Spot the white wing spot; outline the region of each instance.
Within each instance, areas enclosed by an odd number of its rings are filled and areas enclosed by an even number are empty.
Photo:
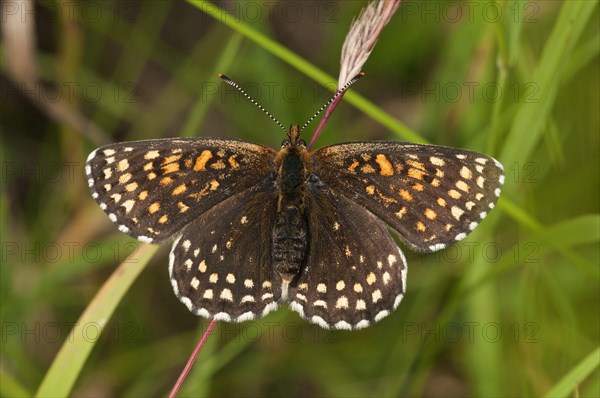
[[[466,237],[466,233],[459,233],[461,234],[457,234],[455,238],[456,241],[459,241],[465,238]]]
[[[250,295],[246,295],[242,297],[241,302],[241,303],[250,302],[255,302],[255,298],[252,296]]]
[[[366,310],[366,304],[364,300],[360,299],[358,299],[356,303],[356,310]]]
[[[190,285],[193,289],[197,290],[198,287],[200,283],[198,279],[195,277],[191,280]]]
[[[321,300],[316,300],[313,304],[313,306],[319,306],[324,308],[327,309],[327,303],[325,301]]]
[[[476,181],[477,185],[481,188],[484,188],[484,184],[485,180],[483,176],[479,176]]]
[[[374,273],[372,272],[370,273],[369,273],[366,279],[366,282],[370,285],[371,285],[376,282],[376,278],[377,279]]]
[[[182,244],[182,246],[185,252],[187,252],[189,249],[191,245],[191,244],[190,240],[185,240]]]
[[[321,283],[320,282],[317,286],[317,291],[320,293],[325,293],[327,292],[327,288],[325,284]]]
[[[429,249],[432,251],[436,251],[444,249],[446,245],[441,243],[440,243],[433,245],[429,246]]]
[[[430,159],[429,159],[432,164],[436,166],[444,166],[445,164],[444,160],[440,158],[434,157],[430,157]]]
[[[311,317],[310,321],[313,323],[318,325],[325,329],[329,329],[330,327],[330,326],[322,317],[318,316],[314,315],[316,316]]]
[[[375,316],[374,320],[377,322],[384,318],[385,317],[389,315],[389,311],[385,310],[381,311]]]
[[[301,300],[306,302],[307,300],[305,295],[298,293],[296,294],[296,298],[297,298]]]
[[[191,259],[187,259],[184,263],[184,264],[189,272],[190,269],[191,271],[191,266],[192,268],[193,263]]]
[[[266,293],[262,295],[262,299],[263,301],[269,299],[273,297],[273,294],[271,293]]]
[[[125,212],[128,213],[131,211],[135,203],[135,201],[130,199],[126,201],[121,205],[121,206],[125,208]]]
[[[226,277],[226,281],[231,284],[235,283],[235,281],[236,279],[234,275],[230,273],[228,273]]]
[[[390,282],[391,278],[391,275],[386,271],[383,275],[383,281],[384,285],[386,285]]]
[[[393,266],[393,264],[397,262],[397,259],[395,255],[390,254],[388,257],[388,260],[389,266]]]
[[[339,291],[343,290],[345,286],[345,282],[343,280],[339,280],[341,281],[338,281],[336,285],[336,289]]]
[[[461,219],[460,218],[464,213],[464,211],[458,207],[457,206],[453,206],[451,209],[452,216],[457,220]]]
[[[126,159],[122,159],[117,165],[117,170],[122,172],[122,171],[126,170],[129,166],[128,160]]]
[[[226,288],[224,289],[223,289],[220,295],[220,297],[222,300],[226,300],[232,302],[233,302],[233,298],[231,290],[227,288]]]
[[[375,303],[376,303],[382,299],[382,294],[380,290],[378,289],[372,293],[372,302]]]
[[[343,296],[341,296],[336,302],[336,308],[340,309],[343,308],[348,308],[348,301],[347,297]]]
[[[244,282],[244,286],[247,288],[252,288],[254,285],[253,281],[250,279],[246,279]]]
[[[147,152],[144,156],[144,159],[149,160],[154,159],[158,157],[159,157],[159,152],[155,150]]]
[[[198,269],[201,273],[205,273],[207,269],[207,265],[205,261],[206,260],[202,260],[199,265],[198,268]]]
[[[335,329],[350,330],[352,330],[352,327],[348,322],[344,321],[338,321],[334,326]]]
[[[216,273],[214,273],[209,276],[209,282],[212,283],[217,283],[218,279],[218,274]]]
[[[121,200],[122,196],[121,194],[115,193],[110,196],[112,200],[116,203],[117,203]]]

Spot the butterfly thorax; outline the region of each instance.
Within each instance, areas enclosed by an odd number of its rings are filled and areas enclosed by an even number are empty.
[[[275,222],[272,234],[272,256],[274,268],[284,280],[291,281],[300,271],[307,249],[307,241],[308,227],[305,202],[305,191],[307,178],[309,173],[308,166],[308,153],[303,142],[300,138],[298,126],[292,126],[288,134],[288,138],[283,145],[275,160],[277,175],[276,185],[278,197],[277,213],[275,217]]]

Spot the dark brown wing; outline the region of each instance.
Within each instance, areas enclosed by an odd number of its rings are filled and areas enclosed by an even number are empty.
[[[358,204],[326,188],[314,190],[309,197],[309,247],[305,265],[300,275],[289,290],[290,307],[311,322],[326,328],[345,329],[358,329],[366,327],[391,313],[399,304],[405,291],[407,266],[403,253],[392,238],[382,221]]]
[[[366,208],[393,228],[410,247],[419,251],[436,251],[462,239],[475,228],[494,206],[500,194],[500,188],[504,181],[502,164],[492,158],[475,152],[439,146],[377,141],[339,144],[319,149],[312,155],[314,162],[314,172],[331,188]]]
[[[186,229],[182,236],[174,242],[169,259],[169,270],[171,280],[175,293],[191,312],[206,318],[228,321],[242,321],[257,318],[277,308],[277,302],[281,296],[281,280],[273,271],[271,264],[271,233],[276,207],[276,195],[272,189],[259,186],[247,190],[232,197],[215,206],[203,214]]]
[[[111,144],[93,151],[89,156],[85,167],[91,194],[113,222],[118,225],[119,230],[145,242],[160,243],[170,238],[198,216],[222,201],[255,185],[266,177],[270,171],[270,163],[276,154],[271,148],[242,141],[204,138],[187,139],[163,139]]]

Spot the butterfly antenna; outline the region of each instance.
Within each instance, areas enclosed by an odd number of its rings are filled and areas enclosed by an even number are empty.
[[[301,132],[327,107],[335,100],[339,97],[340,94],[344,92],[355,82],[359,79],[364,76],[364,72],[362,72],[353,78],[344,86],[335,93],[333,97],[320,107],[303,125],[300,130]]]
[[[240,87],[238,83],[235,82],[225,75],[220,73],[218,76],[226,83],[238,90],[247,100],[256,106],[272,120],[286,133],[289,131],[285,128],[282,123],[278,120],[268,111],[260,104],[249,95],[244,89]]]
[[[364,76],[364,72],[360,72],[335,93],[333,97],[318,109],[318,110],[313,116],[309,118],[307,122],[301,127],[300,132],[302,132],[323,110],[327,108],[327,110],[324,116],[313,135],[309,144],[307,147],[308,151],[312,147],[323,129],[329,118],[339,102],[340,102],[343,95],[348,89],[351,85]]]

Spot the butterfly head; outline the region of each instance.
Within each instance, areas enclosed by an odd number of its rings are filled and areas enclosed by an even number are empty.
[[[286,137],[289,137],[282,142],[282,148],[306,148],[306,142],[300,138],[301,133],[299,125],[291,125]]]

